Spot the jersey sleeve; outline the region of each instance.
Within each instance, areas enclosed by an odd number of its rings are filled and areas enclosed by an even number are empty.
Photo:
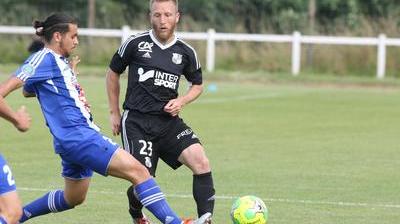
[[[42,55],[42,56],[34,54],[24,62],[22,66],[18,68],[14,74],[17,78],[21,79],[25,84],[25,88],[31,90],[30,84],[31,86],[35,83],[45,81],[53,77],[53,59],[51,54]]]
[[[185,66],[184,71],[184,75],[186,79],[194,85],[201,85],[202,83],[202,71],[201,66],[196,53],[194,49],[190,49],[187,54],[188,60],[187,64]]]
[[[130,64],[130,60],[132,59],[132,55],[135,50],[135,47],[133,39],[134,39],[134,35],[133,37],[128,38],[119,48],[117,52],[114,54],[112,58],[109,66],[111,70],[119,74],[123,73],[128,65]]]
[[[26,82],[23,86],[23,88],[24,92],[31,93],[35,93],[35,91],[33,85],[27,85]]]

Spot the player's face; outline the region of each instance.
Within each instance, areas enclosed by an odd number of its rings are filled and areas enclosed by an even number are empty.
[[[60,52],[63,56],[68,57],[77,46],[79,44],[78,37],[78,31],[77,33],[78,28],[76,24],[69,24],[69,31],[63,34],[62,37],[60,44]]]
[[[169,42],[173,39],[175,27],[179,20],[179,12],[178,12],[175,4],[171,1],[164,1],[160,2],[154,2],[151,7],[150,17],[153,30],[155,35],[160,42],[165,44]]]

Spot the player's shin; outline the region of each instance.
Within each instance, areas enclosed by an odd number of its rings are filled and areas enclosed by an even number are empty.
[[[34,201],[24,206],[23,211],[22,218],[21,216],[20,223],[26,222],[25,221],[34,217],[47,214],[52,212],[54,213],[64,211],[73,208],[73,207],[68,205],[64,197],[64,192],[61,190],[56,190],[48,193]]]
[[[138,218],[142,218],[143,216],[142,210],[143,206],[134,193],[134,187],[132,186],[130,186],[127,191],[127,195],[129,203],[129,212],[132,218],[134,219]]]
[[[135,186],[135,192],[138,197],[141,203],[151,212],[152,212],[155,217],[163,223],[174,224],[181,224],[182,220],[175,214],[168,204],[163,193],[161,191],[159,187],[152,177],[151,178]]]
[[[197,205],[197,209],[198,215],[199,217],[208,212],[212,214],[213,214],[214,205],[215,199],[215,191],[211,172],[206,173],[197,175],[193,175],[193,195]]]

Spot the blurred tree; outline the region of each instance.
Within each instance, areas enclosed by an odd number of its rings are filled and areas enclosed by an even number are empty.
[[[308,35],[314,35],[315,31],[315,25],[316,5],[316,0],[308,0]],[[313,45],[309,44],[308,46],[307,44],[307,52],[306,63],[308,67],[312,67],[313,61]]]
[[[88,6],[88,14],[87,19],[88,17],[87,27],[90,28],[94,28],[95,26],[96,10],[96,1],[94,0],[88,0],[87,4]]]
[[[310,24],[309,17],[309,0],[206,0],[179,1],[182,15],[182,28],[197,31],[203,31],[209,28],[213,28],[220,32],[237,32],[262,33],[266,32],[281,33],[292,33],[295,29],[305,33],[310,33],[309,27],[314,25],[316,32],[328,34],[360,29],[362,22],[366,20],[371,24],[378,24],[372,28],[377,30],[381,21],[394,20],[397,27],[400,27],[400,7],[399,0],[316,0],[314,23]],[[32,20],[36,18],[43,18],[52,12],[62,11],[79,18],[80,26],[95,26],[101,28],[119,28],[125,24],[138,29],[148,28],[148,9],[149,1],[125,0],[73,0],[65,1],[43,0],[0,0],[0,24],[19,25],[30,25]]]

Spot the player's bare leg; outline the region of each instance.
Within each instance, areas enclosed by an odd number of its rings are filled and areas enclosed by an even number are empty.
[[[81,204],[85,201],[87,193],[89,188],[90,182],[90,178],[75,180],[73,179],[65,178],[65,182],[64,197],[67,203],[72,207],[74,207]]]
[[[16,224],[20,218],[22,213],[22,209],[20,200],[16,191],[12,191],[14,192],[9,192],[4,194],[0,196],[0,216],[9,224]]]
[[[190,146],[184,150],[181,154],[178,159],[181,163],[187,166],[193,173],[193,195],[197,205],[197,210],[199,218],[208,213],[212,214],[213,213],[215,198],[215,193],[211,171],[209,161],[201,144],[197,143]],[[208,221],[205,223],[211,223],[211,216]]]
[[[211,171],[211,167],[210,166],[209,161],[201,144],[197,143],[190,146],[184,150],[183,151],[179,157],[178,160],[192,170],[193,174],[201,174],[206,173]]]
[[[147,169],[143,165],[127,152],[120,148],[115,153],[110,163],[108,170],[108,174],[112,176],[121,178],[125,179],[129,181],[134,185],[139,184],[147,180],[151,177]]]
[[[133,185],[144,182],[145,180],[149,179],[150,175],[147,170],[140,162],[135,159],[128,153],[124,149],[120,152],[116,153],[116,154],[110,164],[108,171],[110,175],[122,178],[131,181]],[[133,224],[150,224],[149,220],[144,216],[133,219]],[[130,193],[133,194],[133,187],[130,188]],[[137,202],[140,204],[140,201]]]
[[[164,195],[161,191],[159,187],[151,176],[146,167],[145,167],[137,160],[127,152],[119,147],[116,151],[113,157],[110,162],[108,170],[108,174],[117,177],[125,179],[131,182],[135,187],[135,192],[138,198],[143,205],[157,217],[162,223],[181,224],[182,220],[174,213],[166,201]]]

